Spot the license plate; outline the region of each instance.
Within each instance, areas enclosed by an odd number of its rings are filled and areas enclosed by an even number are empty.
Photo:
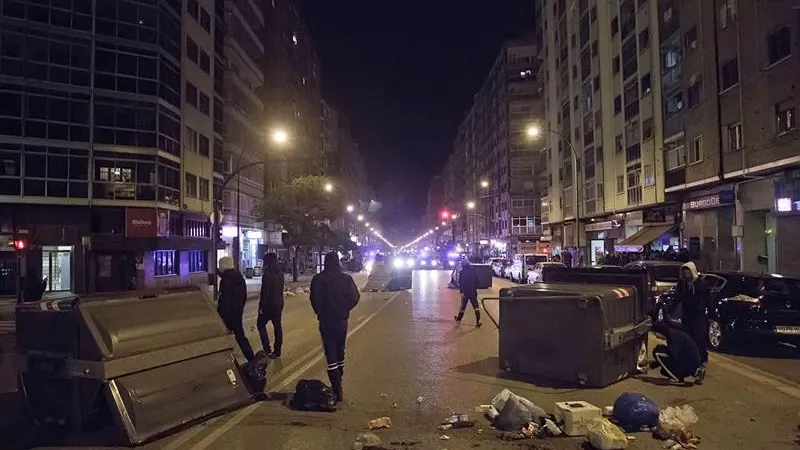
[[[800,334],[800,326],[778,326],[774,327],[775,332],[779,334]]]

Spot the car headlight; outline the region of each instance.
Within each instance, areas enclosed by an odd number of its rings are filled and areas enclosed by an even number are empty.
[[[425,266],[427,265],[427,261],[425,260],[421,260],[420,263],[420,265]]]
[[[393,264],[394,268],[398,269],[403,268],[403,266],[404,262],[400,259],[395,259],[393,262]]]

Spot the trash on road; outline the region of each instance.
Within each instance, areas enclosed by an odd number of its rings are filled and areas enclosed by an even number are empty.
[[[674,440],[685,448],[692,448],[700,441],[694,434],[694,425],[700,420],[691,405],[685,405],[677,407],[668,407],[660,412],[658,421],[657,436],[663,439],[670,439]]]
[[[382,442],[381,438],[373,433],[360,433],[357,437],[353,445],[353,450],[361,450],[365,447],[370,446],[381,446]]]
[[[639,393],[635,393],[628,392],[620,395],[616,400],[613,407],[613,417],[616,423],[626,431],[640,431],[644,427],[654,427],[658,424],[659,416],[659,409],[657,404],[651,399]]]
[[[609,417],[613,416],[613,410],[614,412],[613,406],[605,406],[603,409],[603,415],[607,417]]]
[[[492,399],[491,405],[497,411],[502,411],[506,403],[510,398],[514,398],[531,412],[534,420],[538,422],[547,415],[543,409],[539,407],[529,400],[523,397],[518,395],[507,389],[505,389]]]
[[[587,438],[591,446],[598,450],[619,450],[626,449],[628,445],[628,439],[625,433],[622,429],[605,418],[601,418],[588,426]]]
[[[416,401],[419,405],[420,404],[424,402],[424,397],[420,396],[418,397],[417,397]]]
[[[530,423],[529,422],[528,426],[522,429],[522,434],[529,438],[532,438],[538,436],[541,428],[538,424]]]
[[[382,398],[387,398],[389,395],[386,393],[381,393],[379,396]]]
[[[452,429],[454,425],[450,424],[443,424],[438,427],[439,430],[443,431],[447,431]]]
[[[295,393],[292,398],[291,405],[296,409],[303,411],[336,412],[336,401],[335,396],[331,388],[319,380],[299,380],[296,386]]]
[[[569,436],[585,436],[588,432],[588,425],[593,423],[597,420],[602,418],[602,413],[601,409],[585,401],[572,401],[570,402],[556,402],[554,408],[556,421],[563,424],[562,428],[565,434]]]
[[[474,426],[474,422],[470,420],[469,416],[466,414],[454,414],[446,418],[442,423],[442,425],[449,425],[452,429],[469,428]]]
[[[451,438],[447,435],[441,435],[439,439],[442,440],[450,440]]]
[[[544,420],[544,426],[542,427],[542,431],[544,435],[555,436],[559,436],[564,433],[555,422],[548,418]],[[539,436],[541,437],[542,432]]]
[[[368,429],[373,430],[387,428],[392,428],[392,422],[390,417],[381,417],[368,421]]]

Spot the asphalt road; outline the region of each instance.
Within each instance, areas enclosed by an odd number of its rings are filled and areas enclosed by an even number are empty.
[[[498,370],[498,331],[487,319],[483,328],[476,328],[470,312],[459,327],[452,322],[460,301],[457,293],[446,288],[449,272],[416,271],[413,290],[399,293],[364,293],[351,318],[345,379],[345,403],[337,413],[304,413],[291,410],[280,402],[301,378],[316,378],[327,381],[316,323],[305,294],[287,298],[284,320],[285,344],[282,359],[271,366],[268,388],[275,393],[274,400],[255,404],[140,447],[147,450],[349,449],[371,418],[391,416],[394,427],[376,432],[390,448],[439,449],[518,449],[519,445],[499,440],[486,421],[473,412],[477,405],[485,404],[506,387],[551,411],[555,401],[585,400],[599,406],[610,405],[620,393],[634,391],[650,396],[661,406],[691,404],[701,418],[696,430],[703,439],[700,449],[797,449],[796,427],[800,424],[800,386],[726,356],[713,355],[705,385],[688,387],[665,386],[650,378],[624,380],[604,389],[557,389],[544,382],[533,384],[511,379]],[[436,429],[440,421],[455,411],[475,415],[476,428],[443,432]],[[554,438],[535,442],[555,449],[582,449],[582,438]],[[637,433],[631,449],[661,449],[663,444],[646,433]],[[91,444],[93,439],[74,441],[74,447],[59,447],[39,436],[38,448],[108,448]],[[782,371],[800,370],[797,358],[779,363]],[[389,444],[394,441],[419,441],[413,448]],[[251,342],[258,348],[256,332],[250,331]],[[497,292],[483,291],[482,297],[494,296]],[[495,290],[506,281],[497,280]],[[496,315],[498,306],[489,305]],[[252,314],[247,326],[255,320]]]

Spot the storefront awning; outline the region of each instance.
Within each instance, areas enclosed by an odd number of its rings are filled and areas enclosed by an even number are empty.
[[[615,245],[615,251],[620,252],[631,252],[635,253],[642,252],[644,247],[665,234],[675,229],[678,225],[659,225],[655,226],[646,226],[631,236],[621,241]]]

